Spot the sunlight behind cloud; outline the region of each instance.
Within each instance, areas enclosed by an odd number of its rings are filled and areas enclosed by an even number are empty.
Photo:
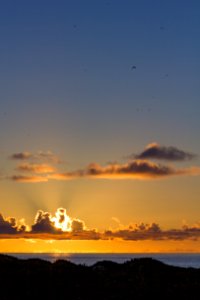
[[[72,219],[67,215],[66,210],[67,209],[62,208],[58,208],[55,214],[55,217],[53,217],[52,216],[51,221],[55,223],[54,224],[55,227],[62,230],[63,232],[70,231],[72,230],[71,225],[72,227]]]

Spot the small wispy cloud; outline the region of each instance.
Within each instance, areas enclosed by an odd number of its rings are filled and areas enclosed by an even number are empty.
[[[23,151],[25,152],[14,153],[9,157],[13,160],[34,161],[35,162],[49,162],[57,164],[62,162],[59,157],[54,154],[53,152],[49,151],[39,151],[35,153],[27,152],[29,151]]]
[[[32,176],[18,175],[14,175],[10,177],[9,178],[9,179],[15,182],[24,183],[32,183],[47,182],[48,180],[48,178],[44,176]]]
[[[26,160],[31,158],[33,154],[29,152],[18,152],[20,153],[15,153],[10,156],[11,159],[16,160]]]
[[[59,157],[52,152],[50,151],[38,151],[34,156],[35,159],[43,161],[50,162],[55,164],[59,164],[63,162]]]
[[[29,172],[39,174],[46,173],[50,173],[55,172],[56,169],[52,166],[47,164],[38,164],[28,163],[24,163],[19,165],[18,165],[16,169],[17,171],[22,172]]]

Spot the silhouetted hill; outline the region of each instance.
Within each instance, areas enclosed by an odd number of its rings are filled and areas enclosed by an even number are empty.
[[[119,300],[140,299],[177,299],[200,299],[200,269],[187,268],[183,268],[165,265],[165,264],[150,258],[143,258],[131,260],[121,264],[116,263],[109,261],[102,261],[97,263],[92,266],[77,265],[65,260],[60,260],[52,263],[38,259],[32,259],[22,260],[6,255],[0,255],[0,299],[50,299],[91,300],[107,300],[115,299]]]

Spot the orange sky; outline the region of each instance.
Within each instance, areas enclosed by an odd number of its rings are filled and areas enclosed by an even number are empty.
[[[53,253],[51,252],[60,253],[122,253],[150,253],[187,252],[200,253],[200,241],[167,241],[169,242],[161,241],[138,241],[136,242],[128,241],[73,241],[33,240],[35,239],[29,240],[24,239],[18,240],[13,239],[11,240],[0,240],[0,245],[1,253],[7,253],[5,252],[16,253]]]

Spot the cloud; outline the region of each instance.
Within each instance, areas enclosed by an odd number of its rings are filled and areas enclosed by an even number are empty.
[[[72,220],[67,214],[66,209],[62,208],[58,208],[56,212],[55,213],[55,217],[52,217],[51,219],[53,222],[55,227],[65,232],[65,231],[69,231],[71,230],[71,226]]]
[[[16,223],[15,219],[13,218],[9,220],[5,220],[1,214],[0,215],[0,233],[4,233],[13,234],[11,233],[15,234],[17,231],[15,227]]]
[[[36,173],[36,174],[49,173],[55,172],[55,168],[47,164],[38,164],[26,163],[22,163],[24,164],[20,164],[16,169],[17,171]]]
[[[186,152],[175,147],[169,146],[169,147],[158,145],[160,144],[154,143],[152,143],[147,145],[144,151],[137,155],[131,156],[137,159],[156,159],[160,160],[179,161],[183,161],[190,160],[196,157],[196,155],[188,152]]]
[[[47,212],[43,212],[42,210],[39,210],[36,215],[34,225],[33,223],[31,232],[34,233],[60,233],[60,230],[56,228],[53,221],[52,220],[51,214]]]
[[[55,213],[55,216],[53,216],[48,212],[44,212],[41,210],[38,211],[36,215],[34,223],[32,227],[31,233],[50,233],[48,234],[55,233],[59,234],[69,232],[73,233],[82,232],[86,229],[85,223],[81,220],[75,218],[71,218],[67,215],[66,210],[67,209],[62,208],[58,208]]]
[[[96,164],[90,164],[86,170],[85,175],[90,177],[111,178],[122,178],[120,179],[127,178],[150,178],[163,177],[168,176],[175,175],[180,172],[170,167],[166,166],[165,166],[147,161],[146,161],[134,160],[136,161],[132,161],[125,164],[113,164],[102,167],[100,165]]]
[[[160,227],[157,223],[148,224],[142,223],[139,224],[129,225],[127,228],[121,229],[115,231],[109,230],[104,232],[105,236],[106,237],[110,239],[116,238],[120,238],[124,240],[141,240],[152,239],[156,240],[158,239],[162,239],[163,235],[163,232]]]
[[[49,151],[39,151],[35,153],[28,152],[24,151],[25,152],[13,153],[10,157],[11,159],[16,160],[36,161],[51,162],[57,164],[57,163],[61,163],[61,161],[53,152]]]
[[[106,166],[102,166],[96,163],[92,163],[84,169],[72,172],[67,173],[57,173],[53,174],[48,177],[50,179],[63,180],[67,180],[79,178],[91,178],[114,179],[152,179],[163,178],[171,176],[190,175],[200,175],[200,168],[196,167],[178,169],[164,165],[152,162],[145,160],[134,160],[127,163],[123,164],[114,163],[116,164],[107,164]]]
[[[18,238],[33,239],[56,240],[113,240],[118,239],[128,241],[142,241],[146,240],[159,241],[167,241],[171,240],[178,241],[191,240],[196,241],[200,239],[200,227],[191,227],[176,229],[162,230],[159,224],[155,223],[149,224],[144,224],[144,223],[133,225],[135,226],[129,225],[127,228],[115,230],[106,230],[103,232],[99,232],[93,229],[83,229],[81,224],[78,228],[65,232],[53,227],[53,224],[48,215],[42,215],[42,219],[34,224],[31,231],[17,231],[14,229],[10,229],[10,226],[5,229],[0,226],[0,238],[3,239],[8,238],[6,239]]]
[[[64,181],[84,178],[97,179],[141,179],[139,180],[165,178],[174,176],[191,175],[200,175],[200,167],[177,168],[169,165],[151,161],[148,159],[161,159],[171,161],[185,161],[193,158],[196,156],[188,152],[185,152],[174,147],[165,147],[155,143],[148,145],[142,153],[132,156],[132,159],[125,163],[120,163],[116,162],[107,164],[103,166],[95,162],[90,164],[82,169],[63,172],[51,165],[55,163],[57,164],[61,162],[51,151],[44,152],[40,151],[35,154],[28,152],[15,153],[11,156],[15,159],[25,160],[14,169],[25,174],[15,174],[7,178],[13,181],[26,183],[46,182],[50,180]],[[41,177],[37,174],[43,175]]]
[[[146,223],[130,224],[127,226],[122,225],[118,219],[119,227],[115,230],[107,230],[100,232],[95,229],[90,229],[86,228],[84,221],[74,218],[68,216],[64,208],[58,208],[54,216],[51,215],[51,213],[40,210],[37,212],[33,225],[29,227],[25,225],[23,220],[18,221],[14,218],[4,218],[0,213],[0,238],[21,238],[30,239],[59,240],[108,240],[119,239],[129,241],[134,241],[151,240],[155,241],[160,240],[177,240],[175,241],[191,240],[196,241],[200,239],[200,224],[196,224],[192,226],[186,225],[178,229],[173,229],[163,230],[160,225],[154,222],[152,223]]]
[[[82,221],[78,219],[73,219],[71,226],[72,232],[82,232],[86,227],[85,228],[85,223]]]
[[[11,158],[15,160],[21,160],[21,162],[15,169],[16,171],[22,173],[26,173],[24,174],[15,174],[11,176],[7,176],[3,178],[5,179],[9,179],[15,182],[26,183],[48,182],[48,175],[51,173],[55,173],[56,169],[55,167],[50,164],[50,162],[53,164],[60,162],[60,161],[57,156],[55,156],[52,152],[48,151],[47,152],[41,151],[36,152],[38,153],[25,152],[15,153],[11,155]],[[37,175],[41,173],[41,176]]]
[[[62,162],[59,157],[52,152],[50,151],[38,151],[34,156],[34,157],[36,160],[40,160],[50,162],[57,164],[62,163]]]
[[[37,176],[28,176],[18,175],[14,175],[10,177],[9,178],[9,179],[15,182],[24,183],[32,183],[47,182],[48,180],[48,178],[47,177]]]
[[[18,160],[23,160],[30,159],[33,155],[29,152],[18,152],[20,153],[15,153],[10,156],[11,159]]]
[[[99,239],[99,234],[94,230],[87,230],[84,221],[76,218],[71,218],[66,214],[66,209],[62,208],[58,208],[56,211],[54,216],[51,215],[51,213],[39,210],[36,214],[33,225],[30,226],[30,230],[28,226],[24,225],[24,221],[23,219],[17,222],[15,218],[8,218],[4,219],[0,213],[0,238],[16,238],[16,234],[18,237],[31,238],[41,238],[47,239],[51,237],[54,239]]]
[[[74,232],[76,231],[70,232],[58,232],[54,233],[36,232],[29,232],[27,231],[23,233],[13,234],[6,233],[2,234],[0,234],[0,239],[14,239],[21,238],[29,240],[30,239],[34,240],[37,239],[45,240],[49,241],[60,240],[97,240],[104,239],[106,238],[102,238],[102,234],[95,230],[82,230],[84,231]]]
[[[180,229],[176,229],[162,230],[158,224],[156,223],[149,224],[139,223],[141,224],[129,225],[127,228],[114,231],[110,230],[105,231],[104,236],[108,239],[112,239],[119,238],[123,240],[137,241],[144,240],[181,240],[198,240],[200,237],[200,226],[196,226],[188,227],[190,226],[185,226]]]
[[[5,219],[2,215],[1,213],[0,215],[0,234],[14,234],[21,233],[25,232],[26,228],[27,228],[26,225],[22,224],[18,225],[16,219],[12,217],[8,218]]]

